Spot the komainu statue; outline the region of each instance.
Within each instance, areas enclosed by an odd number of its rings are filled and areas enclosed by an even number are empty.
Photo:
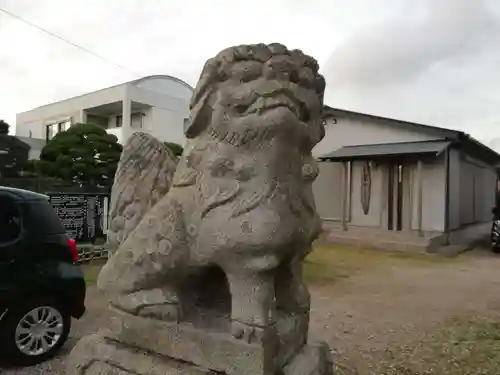
[[[155,142],[148,139],[145,147],[125,147],[122,160],[136,160],[135,164],[120,162],[121,168],[131,168],[126,186],[117,189],[133,193],[117,195],[111,205],[130,215],[116,215],[120,228],[113,240],[117,248],[99,274],[98,288],[105,293],[118,318],[105,332],[85,339],[73,350],[67,374],[146,374],[133,358],[138,348],[163,356],[165,369],[177,366],[195,366],[198,372],[214,371],[232,374],[264,375],[305,373],[322,375],[332,373],[328,347],[307,345],[310,299],[301,271],[302,263],[320,229],[320,220],[316,212],[311,185],[319,170],[310,151],[324,136],[322,113],[325,82],[314,59],[297,50],[290,50],[279,44],[228,47],[206,63],[192,98],[190,122],[186,130],[187,143],[170,182],[168,177],[174,163],[159,165],[153,161]],[[91,353],[84,350],[85,345],[100,345],[108,349]],[[138,133],[133,136],[140,140],[150,136]],[[144,367],[154,368],[156,357]],[[114,185],[122,185],[119,172]],[[123,345],[136,349],[126,351]],[[167,361],[180,361],[175,366]],[[134,197],[136,190],[144,193]]]

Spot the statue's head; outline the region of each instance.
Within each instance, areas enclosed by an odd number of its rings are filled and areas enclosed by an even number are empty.
[[[187,138],[196,138],[203,135],[211,135],[220,141],[239,146],[258,144],[268,139],[281,140],[288,145],[306,154],[323,138],[324,132],[321,117],[325,84],[324,78],[319,74],[317,61],[298,50],[288,50],[285,46],[278,44],[258,44],[233,47],[224,50],[205,64],[191,102],[191,119],[186,131]]]

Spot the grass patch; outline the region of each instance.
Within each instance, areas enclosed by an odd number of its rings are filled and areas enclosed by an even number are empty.
[[[435,255],[412,253],[394,252],[390,252],[368,249],[364,249],[342,245],[317,245],[309,256],[305,260],[303,269],[305,280],[311,284],[329,284],[337,280],[347,278],[360,271],[382,266],[413,264],[414,265],[428,265],[438,263],[448,263],[457,261],[460,257],[453,258]],[[91,286],[96,283],[99,272],[105,262],[94,262],[82,265],[84,271],[86,283]]]
[[[305,279],[310,283],[330,283],[336,280],[346,278],[351,276],[357,272],[382,266],[413,265],[427,266],[427,265],[448,263],[460,261],[460,257],[451,258],[443,256],[417,253],[393,252],[359,248],[342,245],[317,245],[309,256],[305,259],[303,271]]]
[[[93,263],[82,265],[82,269],[83,267],[85,281],[87,285],[94,285],[96,284],[99,273],[104,263]]]
[[[382,375],[498,375],[500,370],[500,320],[477,319],[456,319],[444,328],[428,335],[420,342],[415,345],[392,348],[388,352],[388,358],[381,361],[380,366],[374,373]]]

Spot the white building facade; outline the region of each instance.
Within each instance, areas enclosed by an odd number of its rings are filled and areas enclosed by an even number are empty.
[[[124,144],[132,134],[138,131],[150,133],[162,141],[174,142],[183,145],[185,140],[184,131],[184,126],[189,116],[189,103],[194,89],[185,82],[177,78],[165,75],[154,75],[64,100],[46,105],[16,115],[16,136],[39,139],[47,141],[53,138],[58,132],[66,130],[73,124],[84,122],[97,124],[106,129],[108,133],[116,135],[120,143]]]

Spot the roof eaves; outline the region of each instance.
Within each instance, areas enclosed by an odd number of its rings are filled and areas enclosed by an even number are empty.
[[[354,145],[346,146],[319,157],[318,160],[353,160],[365,158],[374,158],[394,156],[398,155],[421,154],[434,154],[438,156],[454,142],[446,139],[442,139],[440,140],[410,142],[397,142],[376,144]]]
[[[468,134],[466,133],[462,133],[461,139],[458,141],[461,143],[465,145],[465,146],[469,145],[477,149],[475,150],[481,151],[485,153],[487,158],[491,158],[491,160],[494,160],[494,164],[496,163],[500,163],[500,154],[495,151],[481,142],[477,140]]]

